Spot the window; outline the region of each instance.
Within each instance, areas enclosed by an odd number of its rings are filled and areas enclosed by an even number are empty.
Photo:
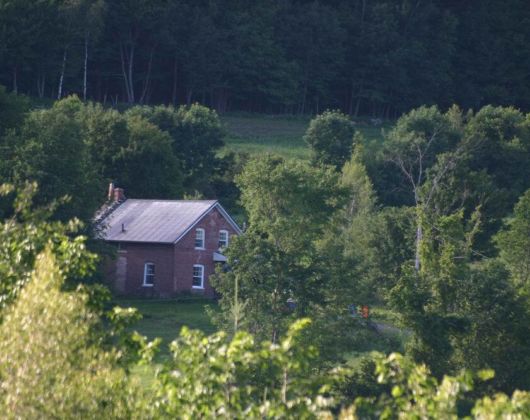
[[[195,247],[197,249],[204,249],[205,236],[205,232],[204,229],[200,228],[198,228],[197,230],[196,228]]]
[[[229,238],[229,234],[227,230],[220,230],[219,235],[219,239],[218,246],[219,248],[223,248],[228,246]]]
[[[204,266],[202,265],[194,265],[193,268],[193,274],[192,287],[195,288],[203,289],[204,287]]]
[[[152,287],[154,286],[155,276],[155,264],[153,263],[145,263],[144,267],[144,271],[143,286],[146,287]]]

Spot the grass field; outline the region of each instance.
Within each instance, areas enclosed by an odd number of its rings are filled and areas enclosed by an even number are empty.
[[[114,303],[123,307],[135,307],[142,315],[142,319],[131,328],[152,340],[157,337],[163,338],[161,351],[157,358],[161,360],[170,355],[168,346],[178,335],[183,326],[200,330],[207,334],[211,334],[217,330],[211,322],[206,309],[217,310],[215,303],[208,301],[145,300],[137,300],[118,300]],[[404,337],[397,327],[398,323],[396,315],[391,311],[382,307],[371,307],[371,318],[374,322],[388,325],[389,329],[383,334],[377,334],[357,349],[355,353],[363,353],[373,351],[396,351]]]
[[[211,302],[207,301],[185,301],[181,302],[174,300],[139,300],[116,300],[116,304],[123,307],[133,307],[138,309],[143,318],[131,328],[152,340],[157,337],[163,338],[162,345],[159,357],[165,357],[169,355],[169,350],[168,345],[178,336],[183,325],[193,329],[198,329],[207,334],[213,333],[216,329],[212,324],[206,312],[206,307],[210,305],[214,311],[216,306]]]
[[[169,345],[179,334],[182,327],[186,326],[193,329],[198,329],[207,334],[213,333],[216,329],[212,324],[206,311],[206,307],[212,306],[212,310],[216,310],[211,301],[187,301],[179,302],[175,300],[142,300],[138,299],[130,300],[115,300],[114,304],[124,307],[135,307],[142,315],[142,319],[130,328],[137,331],[151,340],[158,337],[162,339],[160,351],[155,358],[155,364],[143,365],[138,365],[133,368],[133,374],[145,389],[149,389],[155,377],[156,372],[162,361],[170,356]]]
[[[156,336],[163,339],[159,354],[155,357],[155,365],[143,365],[137,366],[132,370],[135,376],[144,388],[148,389],[154,380],[156,370],[164,359],[170,357],[169,345],[178,335],[183,326],[200,330],[207,334],[215,333],[216,329],[211,322],[207,312],[207,306],[216,311],[216,305],[210,301],[143,300],[137,299],[121,299],[113,302],[119,306],[137,308],[142,315],[142,319],[131,327],[152,341]],[[367,331],[361,332],[365,338],[359,341],[355,348],[345,356],[351,366],[355,366],[360,360],[373,351],[378,351],[386,353],[393,351],[402,351],[403,345],[406,340],[406,335],[392,328],[383,334]],[[374,307],[371,312],[374,321],[384,323],[392,326],[396,320],[394,314],[390,311],[380,307]]]
[[[244,152],[253,155],[271,153],[277,154],[287,158],[306,159],[310,158],[310,151],[303,138],[310,121],[309,117],[272,116],[264,115],[234,115],[226,114],[220,117],[227,134],[225,151]],[[365,136],[365,146],[371,150],[378,147],[382,141],[382,130],[390,128],[390,124],[386,123],[376,127],[364,120],[355,121],[358,130]]]

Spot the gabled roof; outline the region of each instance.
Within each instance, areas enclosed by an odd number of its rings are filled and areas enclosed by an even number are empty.
[[[237,232],[241,233],[240,228],[216,200],[157,200],[127,199],[114,209],[98,223],[99,236],[106,241],[156,243],[174,243],[181,239],[189,230],[214,208],[218,209],[221,213]]]

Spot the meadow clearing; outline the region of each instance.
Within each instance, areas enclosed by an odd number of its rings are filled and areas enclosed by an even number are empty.
[[[286,158],[303,159],[310,159],[310,149],[303,139],[311,118],[307,116],[282,116],[251,114],[225,114],[220,117],[227,134],[224,151],[241,152],[253,155],[270,153],[277,154]],[[383,132],[390,127],[391,123],[384,122],[380,124],[374,124],[368,119],[359,119],[355,121],[357,129],[363,134],[365,147],[370,150],[375,151],[382,145]]]

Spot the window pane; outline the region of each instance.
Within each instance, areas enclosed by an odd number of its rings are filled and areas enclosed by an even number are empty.
[[[221,247],[226,247],[228,244],[228,232],[223,230],[219,232],[219,241],[218,245],[221,249]]]
[[[202,229],[198,229],[196,230],[195,247],[198,248],[203,248],[204,246],[204,235],[205,237],[204,230]]]
[[[193,269],[193,276],[192,285],[195,287],[203,287],[203,267],[201,266],[194,266]]]
[[[144,267],[144,279],[143,284],[146,285],[150,286],[154,285],[155,277],[155,264],[151,263],[146,263]]]

